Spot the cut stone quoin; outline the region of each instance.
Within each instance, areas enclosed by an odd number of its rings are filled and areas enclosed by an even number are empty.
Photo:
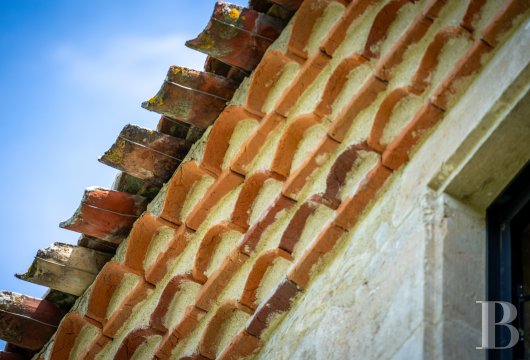
[[[249,220],[252,207],[264,184],[269,179],[273,179],[281,182],[284,178],[273,172],[265,170],[266,171],[259,171],[253,174],[246,179],[240,192],[232,213],[231,219],[234,224],[246,230],[249,228]]]
[[[287,278],[302,288],[306,288],[314,272],[314,268],[321,260],[323,256],[332,250],[340,237],[344,235],[346,231],[339,227],[332,224],[329,224],[320,234],[314,242],[307,248],[299,259],[298,258],[287,274]]]
[[[308,182],[319,167],[323,165],[326,160],[336,151],[340,144],[328,136],[324,136],[313,152],[299,168],[289,176],[284,185],[282,190],[282,194],[287,197],[294,200],[298,200],[298,196]]]
[[[81,331],[84,327],[88,325],[87,321],[77,312],[72,312],[67,314],[61,322],[56,334],[56,339],[53,345],[50,357],[50,360],[56,360],[69,359],[71,351],[74,348],[75,342]]]
[[[243,292],[241,296],[240,303],[254,310],[257,306],[257,291],[260,286],[266,272],[273,264],[276,259],[281,258],[291,261],[293,260],[292,256],[287,252],[281,249],[270,249],[261,254],[254,264],[247,278]]]
[[[278,286],[269,299],[259,306],[252,317],[247,324],[246,331],[250,334],[259,338],[269,325],[272,318],[288,311],[291,307],[291,303],[301,290],[297,285],[288,279],[284,279]]]
[[[81,247],[60,243],[55,243],[49,247],[38,251],[33,262],[28,271],[24,274],[16,274],[17,278],[77,296],[82,295],[87,288],[91,285],[101,268],[111,259],[112,255]]]
[[[226,329],[222,326],[238,313],[245,318],[249,318],[253,311],[233,300],[229,300],[220,305],[220,306],[215,314],[208,324],[199,343],[199,353],[209,359],[217,359],[217,354],[224,350],[219,348],[221,337],[226,336],[225,332],[230,331],[235,329]]]
[[[0,339],[22,348],[32,350],[39,350],[50,338],[55,333],[63,315],[62,311],[49,301],[43,300],[12,292],[2,291],[0,294]]]
[[[146,281],[155,286],[162,280],[169,270],[170,266],[175,259],[182,253],[193,236],[194,232],[193,230],[188,228],[184,225],[181,225],[176,232],[172,240],[169,244],[166,250],[159,254],[152,266],[145,270],[145,276]]]
[[[130,233],[129,240],[126,252],[124,264],[131,269],[136,271],[140,274],[144,274],[144,261],[150,246],[153,240],[164,227],[167,228],[176,229],[175,225],[160,218],[158,218],[146,211],[135,223]]]
[[[167,193],[163,205],[162,211],[160,217],[166,220],[179,225],[185,220],[181,218],[181,212],[187,197],[193,186],[205,176],[209,176],[207,172],[199,167],[195,162],[191,161],[185,163],[178,167],[168,183]]]
[[[194,278],[199,282],[204,284],[208,279],[206,272],[211,262],[213,255],[221,241],[223,235],[228,232],[235,231],[243,234],[243,230],[238,226],[225,221],[219,224],[212,226],[204,236],[196,253],[192,273]]]
[[[122,192],[93,187],[85,190],[80,206],[72,217],[58,225],[62,228],[78,232],[110,242],[118,244],[123,240],[128,233],[137,217],[144,211],[147,205],[147,200],[143,197]]]
[[[239,246],[239,250],[243,253],[249,255],[253,253],[258,245],[264,232],[266,231],[268,227],[275,223],[277,214],[284,210],[288,210],[296,204],[296,201],[279,194],[271,206],[267,209],[265,213],[246,233]]]
[[[201,163],[201,167],[217,175],[221,175],[223,162],[230,144],[229,143],[237,124],[241,121],[249,119],[260,121],[261,118],[247,111],[242,106],[227,106],[224,110],[214,124],[205,147],[204,155]]]
[[[126,125],[122,130],[116,141],[113,145],[99,160],[100,162],[129,174],[133,176],[155,185],[160,185],[166,182],[188,152],[190,145],[187,141],[151,130],[146,129],[133,125]]]
[[[159,113],[169,118],[179,120],[200,128],[206,128],[213,122],[224,108],[226,104],[232,97],[234,92],[237,87],[237,83],[225,78],[211,73],[207,73],[176,66],[171,66],[167,76],[158,93],[150,99],[142,103],[142,108]]]
[[[244,177],[241,175],[229,169],[227,169],[219,176],[213,185],[209,188],[207,196],[205,196],[196,204],[194,208],[185,220],[187,226],[192,229],[197,230],[202,223],[206,218],[210,212],[225,196],[244,182]]]
[[[271,168],[272,171],[286,178],[289,176],[291,169],[293,160],[299,144],[302,140],[306,131],[312,127],[320,123],[320,118],[319,118],[313,114],[308,114],[297,117],[290,122],[284,131],[276,149]]]
[[[261,120],[260,126],[242,147],[230,164],[230,169],[242,175],[246,175],[249,165],[251,164],[255,157],[264,146],[270,134],[274,132],[282,123],[286,121],[285,117],[274,112],[271,112]]]
[[[254,69],[271,43],[278,37],[285,24],[281,20],[268,15],[227,3],[218,2],[207,26],[197,38],[186,42],[186,46],[209,55],[227,64],[249,71]]]

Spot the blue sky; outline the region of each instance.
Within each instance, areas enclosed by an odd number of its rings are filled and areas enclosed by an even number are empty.
[[[154,129],[160,116],[140,108],[140,103],[156,93],[170,64],[201,69],[206,56],[184,47],[185,40],[195,37],[206,25],[216,1],[210,0],[152,0],[148,1],[128,0],[103,1],[99,0],[0,0],[0,123],[2,162],[0,181],[2,200],[0,223],[2,247],[0,254],[0,289],[41,297],[47,289],[15,279],[13,273],[26,271],[38,249],[55,242],[76,243],[78,234],[58,228],[58,223],[70,217],[78,206],[84,189],[92,185],[110,187],[117,171],[96,161],[112,143],[126,122]],[[231,2],[241,5],[248,3],[240,0]]]

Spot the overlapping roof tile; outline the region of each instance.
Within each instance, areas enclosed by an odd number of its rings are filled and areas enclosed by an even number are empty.
[[[186,44],[209,55],[204,73],[172,66],[158,94],[142,106],[162,115],[156,132],[127,125],[101,161],[124,171],[120,192],[98,189],[95,203],[89,190],[78,212],[64,227],[84,233],[79,245],[100,249],[101,243],[121,243],[114,258],[102,268],[93,283],[62,321],[53,339],[38,356],[44,359],[114,358],[199,359],[241,359],[256,353],[285,314],[303,294],[334,248],[371,207],[392,177],[414,154],[415,148],[443,118],[511,32],[528,17],[529,3],[514,0],[505,2],[387,1],[295,0],[251,1],[254,10],[219,2],[204,32]],[[30,310],[9,310],[38,320],[43,332],[21,331],[6,340],[37,351],[54,331],[60,317],[55,316],[52,323],[43,322],[37,305]],[[148,189],[158,193],[141,217]],[[193,141],[210,125],[199,143],[186,155]],[[115,208],[111,196],[121,199]],[[295,14],[283,32],[288,16]]]

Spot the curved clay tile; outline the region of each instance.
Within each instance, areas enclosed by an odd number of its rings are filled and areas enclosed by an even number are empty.
[[[151,284],[156,286],[166,275],[172,262],[183,252],[187,245],[194,235],[194,230],[187,228],[185,225],[181,225],[176,232],[172,240],[169,244],[166,250],[160,252],[150,267],[145,270],[145,280]]]
[[[243,318],[240,325],[243,326],[244,322],[252,312],[251,310],[234,300],[230,300],[223,303],[207,325],[199,344],[199,350],[200,354],[210,359],[215,359],[216,357],[223,349],[219,349],[220,342],[223,337],[237,335],[229,333],[240,329],[224,328],[224,325],[228,323],[232,318],[238,314]]]
[[[167,74],[167,77],[159,91],[154,97],[142,103],[142,107],[148,110],[156,112],[170,118],[186,122],[200,128],[206,128],[213,122],[224,108],[226,104],[232,97],[238,85],[238,84],[224,77],[213,74],[176,66],[171,66]]]
[[[293,60],[289,59],[286,55],[279,51],[275,50],[268,52],[253,73],[252,80],[248,92],[246,107],[252,112],[263,116],[263,108],[271,91],[278,81],[289,63],[293,63]]]
[[[287,46],[288,46],[289,51],[306,60],[310,54],[307,53],[306,47],[312,35],[314,27],[315,27],[319,20],[323,15],[327,7],[334,2],[345,3],[344,1],[330,0],[314,0],[310,1],[304,1],[294,16],[293,25],[290,38]]]
[[[321,98],[314,112],[321,117],[331,114],[333,102],[334,102],[343,89],[348,79],[350,72],[367,61],[363,56],[354,53],[353,55],[343,60],[337,67],[326,84],[326,86]]]
[[[413,92],[414,90],[407,86],[394,89],[387,95],[381,104],[375,116],[374,122],[369,136],[367,142],[370,147],[380,153],[384,151],[387,145],[381,143],[385,129],[391,118],[393,111],[401,101],[411,96],[414,96]]]
[[[206,272],[211,264],[212,257],[213,257],[220,243],[224,234],[232,231],[236,231],[242,233],[241,228],[228,222],[222,222],[222,223],[212,226],[204,236],[200,244],[196,254],[192,272],[194,278],[201,283],[205,283],[208,279]]]
[[[263,147],[271,134],[283,123],[286,121],[285,117],[275,112],[271,112],[262,119],[258,128],[254,133],[241,148],[230,164],[230,169],[242,175],[246,175],[248,169],[256,156]]]
[[[164,337],[155,354],[157,358],[166,360],[171,358],[173,350],[178,343],[185,340],[190,333],[193,332],[205,315],[206,312],[190,304],[185,310],[181,320],[172,332]]]
[[[290,122],[281,137],[276,150],[271,167],[271,170],[285,177],[289,176],[291,169],[293,160],[299,144],[302,140],[306,131],[310,128],[320,123],[320,119],[314,114],[306,114],[298,117]]]
[[[339,227],[329,223],[322,231],[315,241],[305,250],[301,257],[297,259],[292,267],[287,274],[287,278],[301,288],[306,288],[313,274],[315,273],[314,268],[319,262],[321,258],[331,251],[341,236],[345,234],[345,231]]]
[[[480,12],[482,8],[486,3],[486,0],[471,0],[468,5],[466,12],[461,22],[461,26],[470,32],[474,32],[474,24],[480,17]]]
[[[259,117],[247,111],[242,106],[227,106],[224,110],[214,124],[207,140],[202,161],[201,162],[201,167],[217,175],[220,175],[222,171],[222,167],[225,156],[230,144],[230,140],[237,125],[241,121],[249,119],[260,121]]]
[[[210,186],[207,195],[203,196],[193,209],[189,214],[186,220],[186,225],[192,229],[197,230],[210,213],[213,208],[228,194],[244,182],[244,177],[241,175],[229,169],[227,169],[217,178],[213,185]]]
[[[259,338],[269,325],[272,318],[276,318],[290,309],[292,301],[300,293],[301,289],[293,282],[288,279],[284,279],[277,287],[272,295],[263,303],[257,309],[247,324],[246,331],[250,334]]]
[[[83,328],[88,325],[87,321],[77,312],[70,312],[65,316],[60,325],[55,336],[55,340],[51,351],[50,360],[62,360],[70,358],[70,354],[74,347],[77,338]]]
[[[63,314],[61,310],[54,304],[47,300],[43,300],[12,292],[2,291],[0,295],[0,339],[18,347],[31,350],[38,350],[42,348],[56,331]]]
[[[134,222],[138,217],[146,208],[148,200],[143,197],[122,192],[104,189],[102,188],[92,187],[86,189],[84,193],[79,207],[71,218],[59,224],[61,228],[67,229],[98,238],[108,242],[118,244],[123,240],[130,230]]]
[[[246,358],[257,352],[263,345],[261,341],[256,337],[250,334],[245,330],[243,330],[233,337],[231,341],[221,354],[218,355],[217,360],[228,360],[241,359]]]
[[[282,211],[291,209],[296,203],[295,201],[280,194],[269,207],[261,217],[246,233],[238,249],[245,254],[250,255],[255,251],[260,241],[263,234],[271,225],[275,223],[277,215]]]
[[[190,144],[183,139],[160,133],[129,124],[124,127],[120,133],[116,141],[112,146],[99,160],[102,163],[122,171],[140,179],[155,185],[160,185],[167,181],[185,156],[189,150]]]
[[[396,19],[401,8],[412,1],[408,0],[392,0],[381,9],[376,16],[372,24],[365,46],[363,54],[367,59],[378,58],[380,54],[380,49],[381,45],[388,36],[388,32],[392,24]]]
[[[297,201],[299,194],[315,173],[336,150],[340,144],[328,136],[324,136],[323,138],[311,155],[307,157],[306,161],[293,173],[289,177],[286,181],[282,190],[283,195]]]
[[[243,292],[240,301],[243,305],[255,310],[258,305],[256,302],[257,300],[257,292],[261,285],[261,283],[268,269],[272,266],[276,259],[282,258],[288,261],[293,261],[292,256],[287,252],[281,249],[270,249],[261,254],[255,262],[247,277]]]
[[[442,52],[445,45],[452,39],[462,37],[470,37],[469,33],[459,27],[449,26],[444,28],[437,33],[427,48],[423,56],[416,72],[412,80],[412,87],[419,93],[423,93],[431,84],[431,77],[439,63],[439,57]]]
[[[264,170],[265,171],[260,171],[253,174],[245,180],[244,184],[240,192],[232,213],[231,218],[233,223],[244,229],[248,229],[249,225],[249,220],[253,204],[260,192],[266,180],[270,179],[274,179],[278,181],[283,181],[282,177],[275,173],[270,171]]]
[[[241,252],[237,248],[232,250],[228,256],[226,256],[220,266],[209,276],[208,281],[204,284],[196,298],[195,302],[195,306],[205,311],[209,311],[210,309],[217,300],[218,296],[223,292],[230,281],[235,274],[248,259],[249,256]]]
[[[128,360],[132,359],[137,349],[143,344],[148,341],[149,338],[157,334],[148,328],[143,329],[141,328],[134,330],[128,334],[126,338],[122,341],[121,345],[118,350],[114,357],[114,360]]]
[[[161,295],[157,306],[151,315],[149,326],[152,328],[157,330],[162,333],[166,333],[169,329],[166,327],[165,318],[175,297],[176,297],[185,283],[198,283],[190,274],[185,274],[183,275],[177,275],[170,280],[164,289]]]
[[[195,161],[189,161],[178,167],[168,183],[167,191],[160,216],[161,218],[179,225],[185,220],[181,218],[181,212],[187,197],[192,190],[195,184],[208,175],[205,170],[201,169]]]
[[[55,243],[49,247],[38,251],[33,262],[28,271],[24,274],[16,274],[15,276],[22,280],[41,285],[69,294],[77,296],[82,295],[85,291],[93,282],[100,270],[111,258],[112,254],[104,253],[82,247],[61,243]]]
[[[350,129],[358,114],[371,105],[377,98],[380,92],[386,90],[387,83],[378,79],[377,77],[371,76],[362,86],[352,98],[348,104],[340,113],[330,126],[327,134],[337,142],[342,142]]]
[[[147,255],[150,246],[152,242],[159,234],[163,228],[171,228],[175,230],[176,226],[173,224],[156,217],[150,213],[146,212],[135,223],[129,237],[124,263],[128,267],[136,271],[141,274],[145,273],[144,265],[144,261]]]
[[[314,214],[322,200],[320,196],[316,195],[304,202],[296,211],[283,233],[278,247],[286,251],[287,253],[292,254],[301,236],[306,223],[309,217]]]
[[[512,28],[528,17],[526,16],[520,16],[526,14],[530,8],[530,2],[522,0],[507,0],[504,7],[503,7],[488,24],[482,32],[482,39],[489,45],[493,47],[497,46],[502,41]]]
[[[277,18],[235,5],[222,2],[218,2],[207,26],[197,38],[186,42],[186,46],[209,55],[227,64],[238,67],[250,72],[260,61],[267,48],[279,35],[285,25],[283,21]]]

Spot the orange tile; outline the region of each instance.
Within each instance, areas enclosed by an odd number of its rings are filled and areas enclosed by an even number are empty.
[[[521,22],[523,19],[527,18],[527,13],[530,8],[530,2],[523,0],[508,0],[500,12],[493,18],[482,32],[482,40],[492,47],[496,47],[502,42],[509,32],[516,24]]]
[[[324,136],[317,148],[297,170],[289,176],[283,187],[282,192],[283,195],[297,201],[297,197],[315,172],[339,146],[339,143],[328,136]]]
[[[355,194],[350,198],[344,201],[337,210],[337,214],[333,224],[345,230],[348,230],[354,226],[366,208],[393,172],[380,163],[367,174],[364,180],[359,185]]]
[[[231,217],[233,223],[246,230],[249,226],[249,219],[252,209],[253,204],[260,192],[266,180],[273,179],[280,181],[284,181],[284,178],[273,172],[269,171],[260,171],[253,174],[245,180],[243,187],[239,195],[233,210]]]
[[[283,258],[289,261],[293,260],[291,255],[287,252],[281,249],[276,248],[265,251],[256,260],[249,274],[248,275],[240,301],[244,305],[254,310],[259,305],[256,303],[257,297],[256,299],[257,292],[260,286],[264,276],[267,271],[277,258]]]
[[[330,223],[320,234],[317,238],[295,263],[287,275],[287,278],[302,288],[307,288],[309,282],[311,278],[315,267],[319,262],[323,256],[333,249],[338,240],[345,232],[344,230]]]
[[[303,139],[305,132],[310,128],[320,123],[320,119],[313,114],[305,114],[307,115],[302,115],[292,120],[283,133],[278,144],[272,163],[271,168],[272,171],[284,177],[288,177],[290,173],[294,157],[300,143]]]
[[[218,357],[219,360],[238,360],[250,356],[259,350],[263,345],[261,341],[256,337],[251,335],[243,329],[239,334],[235,336],[224,351]]]
[[[197,230],[214,207],[229,193],[243,183],[245,177],[229,169],[227,169],[220,175],[212,186],[208,190],[208,191],[196,205],[188,216],[185,221],[187,226],[192,229]]]
[[[338,142],[342,142],[344,139],[355,119],[360,112],[370,106],[380,93],[386,89],[387,85],[386,83],[373,76],[367,80],[354,96],[347,106],[343,109],[336,119],[331,125],[329,129],[328,134],[331,138]]]
[[[82,329],[87,325],[87,321],[77,312],[69,312],[63,319],[57,330],[50,357],[49,360],[56,360],[69,359],[70,354],[75,344],[75,342]]]
[[[214,124],[206,144],[203,158],[200,166],[205,169],[219,176],[223,170],[222,166],[226,152],[229,147],[229,142],[232,136],[233,132],[239,121],[249,119],[261,120],[261,118],[247,111],[242,106],[228,106],[221,114]]]

